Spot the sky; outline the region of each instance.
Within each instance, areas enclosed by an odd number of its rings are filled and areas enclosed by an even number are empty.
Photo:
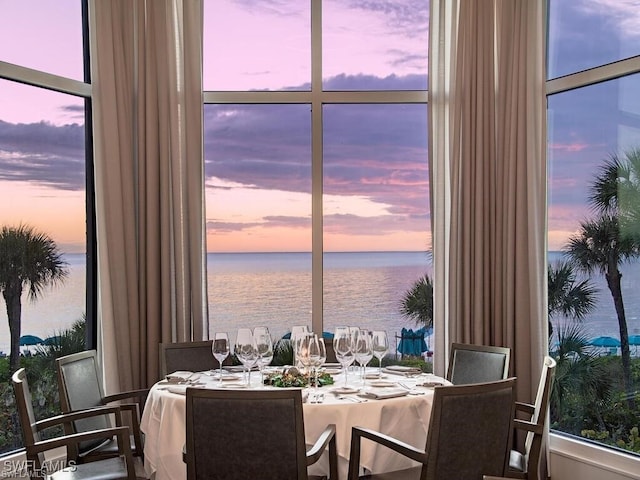
[[[309,251],[311,247],[310,110],[304,105],[205,106],[205,159],[208,247],[210,251]],[[429,224],[426,108],[385,105],[330,105],[325,107],[324,170],[324,237],[326,250],[426,250],[429,245]],[[84,246],[84,131],[81,99],[0,80],[0,187],[5,201],[0,202],[1,224],[27,222],[50,234],[66,253],[80,252]],[[310,3],[297,0],[205,0],[204,90],[280,89],[307,90],[310,82]],[[550,176],[549,249],[558,250],[589,213],[585,205],[588,186],[599,164],[611,154],[639,144],[640,80],[638,75],[549,98],[549,166]],[[325,89],[426,88],[428,6],[423,1],[325,0],[323,14],[323,74]],[[549,75],[555,77],[640,53],[640,0],[552,1]],[[0,59],[76,79],[82,77],[79,2],[72,0],[0,0]]]

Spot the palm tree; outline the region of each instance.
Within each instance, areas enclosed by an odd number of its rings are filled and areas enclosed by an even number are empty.
[[[579,321],[584,319],[588,313],[592,311],[595,306],[595,297],[597,293],[597,289],[592,285],[588,279],[578,282],[576,278],[576,273],[570,262],[564,261],[559,261],[548,265],[548,306],[549,328],[549,338],[551,338],[553,331],[553,327],[551,319],[557,315],[573,318]]]
[[[597,219],[582,222],[577,234],[569,239],[565,252],[576,267],[589,274],[598,272],[604,275],[613,300],[618,322],[621,346],[624,383],[626,391],[631,390],[631,366],[627,323],[622,293],[620,265],[640,256],[640,236],[638,226],[634,221],[638,219],[638,210],[640,206],[640,150],[636,149],[629,152],[623,162],[615,155],[605,162],[591,187],[589,201],[598,215]]]
[[[433,286],[431,278],[426,274],[415,282],[411,289],[406,292],[401,302],[400,310],[402,314],[414,320],[417,324],[421,324],[428,328],[433,327]]]
[[[572,324],[561,327],[557,333],[558,343],[555,356],[557,365],[550,403],[551,417],[552,424],[562,423],[562,430],[579,434],[583,427],[585,412],[590,411],[596,418],[601,430],[606,431],[606,427],[598,409],[589,406],[605,403],[609,400],[611,393],[611,380],[600,358],[592,352],[587,339],[580,325]]]
[[[16,227],[4,226],[0,231],[0,289],[5,300],[10,332],[10,367],[11,373],[19,368],[19,355],[21,328],[21,299],[24,288],[28,288],[29,298],[35,301],[41,294],[46,286],[54,285],[65,279],[68,274],[67,263],[63,261],[55,243],[50,237],[43,233],[38,232],[32,227],[24,225]]]

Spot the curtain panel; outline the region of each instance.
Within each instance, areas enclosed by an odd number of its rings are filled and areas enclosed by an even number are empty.
[[[450,342],[508,346],[513,350],[511,373],[518,377],[518,399],[529,402],[535,398],[543,357],[547,350],[546,255],[546,132],[544,4],[543,0],[432,0],[430,38],[430,109],[431,167],[436,349],[435,368],[438,373],[444,374]]]
[[[93,2],[96,30],[93,40],[93,89],[99,288],[99,333],[106,389],[118,390],[145,387],[158,380],[158,346],[160,342],[207,339],[206,266],[202,121],[202,2],[198,0],[112,0]]]

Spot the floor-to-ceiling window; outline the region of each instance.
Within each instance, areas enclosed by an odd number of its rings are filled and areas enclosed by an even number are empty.
[[[90,87],[85,76],[85,60],[83,24],[87,14],[83,0],[64,0],[53,2],[38,0],[12,0],[2,2],[0,17],[0,193],[0,243],[3,249],[12,243],[3,241],[14,234],[29,240],[21,246],[37,244],[37,238],[50,240],[59,254],[57,268],[67,271],[60,282],[49,282],[45,275],[35,300],[28,296],[29,283],[25,283],[21,303],[20,366],[27,367],[33,381],[34,398],[38,416],[57,412],[57,386],[49,353],[63,351],[63,342],[78,339],[84,344],[86,330],[84,318],[88,311],[87,291],[92,288],[86,274],[93,275],[88,246],[93,218],[87,212],[90,176],[86,174],[91,165],[88,136],[89,122],[87,115]],[[9,321],[16,325],[16,317],[9,318],[6,307],[7,297],[2,296],[0,314],[0,453],[19,447],[22,442],[15,412],[9,373],[9,355],[11,351]],[[3,260],[0,282],[3,288],[12,271]],[[44,275],[46,267],[30,264],[31,269],[41,269]],[[2,249],[2,255],[15,254]]]
[[[427,147],[427,104],[428,1],[356,2],[345,0],[292,0],[276,2],[222,0],[205,3],[204,39],[204,126],[210,331],[226,330],[234,337],[236,328],[267,325],[276,339],[298,324],[332,332],[339,324],[386,330],[393,350],[396,335],[403,327],[418,328],[415,321],[401,313],[402,300],[418,280],[430,272],[430,234]]]
[[[550,350],[559,362],[551,407],[551,428],[555,431],[640,454],[638,427],[640,420],[640,304],[638,297],[640,282],[640,88],[640,1],[617,2],[586,0],[571,2],[551,0],[549,4],[548,111],[549,207],[549,279]]]

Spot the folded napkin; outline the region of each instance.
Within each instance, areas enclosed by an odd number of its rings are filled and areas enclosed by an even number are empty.
[[[167,390],[172,393],[182,395],[186,395],[186,389],[189,388],[204,388],[201,384],[200,386],[181,384],[183,385],[170,385],[166,387]]]
[[[190,371],[177,371],[170,374],[166,375],[166,380],[171,383],[181,383],[189,381],[194,381],[198,379],[200,375],[199,373],[195,373]]]
[[[357,395],[364,398],[375,399],[385,399],[404,396],[408,395],[408,390],[400,388],[383,388],[374,390],[368,390],[360,393]]]
[[[415,375],[422,373],[421,369],[416,367],[412,367],[399,365],[391,365],[383,368],[384,372],[393,374],[398,375],[410,376]]]
[[[245,368],[241,365],[231,365],[229,366],[224,366],[223,369],[229,371],[227,372],[232,372],[237,373],[246,371],[245,370]],[[258,365],[254,365],[250,370],[255,371],[259,369]]]
[[[419,383],[415,386],[431,387],[448,385],[450,383],[445,380],[441,378],[437,377],[429,379],[422,383]]]
[[[182,395],[186,395],[186,391],[187,385],[172,385],[167,387],[167,390],[172,393]]]

